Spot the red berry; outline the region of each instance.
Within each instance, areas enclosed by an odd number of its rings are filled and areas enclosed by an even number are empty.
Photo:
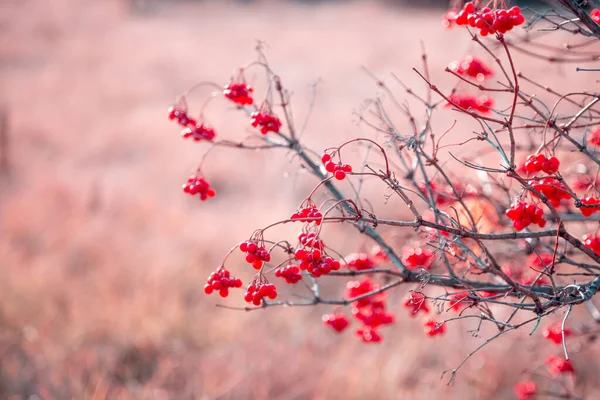
[[[570,361],[557,356],[550,356],[546,359],[546,363],[549,373],[553,376],[557,376],[562,374],[569,373],[574,374],[575,371]]]
[[[537,393],[537,385],[532,381],[524,381],[516,384],[514,388],[518,400],[529,400],[533,398]]]
[[[335,170],[334,177],[338,180],[342,180],[346,177],[346,173],[345,172],[341,170],[337,170],[336,172]]]

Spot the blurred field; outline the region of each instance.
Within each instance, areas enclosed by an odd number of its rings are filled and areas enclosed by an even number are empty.
[[[465,326],[454,324],[447,336],[434,340],[423,337],[420,322],[410,320],[401,306],[394,308],[399,322],[385,331],[383,345],[363,345],[350,332],[338,337],[320,325],[320,315],[329,309],[269,309],[247,313],[213,307],[217,300],[202,293],[203,282],[230,246],[248,237],[253,230],[288,215],[315,183],[309,176],[296,174],[295,161],[281,152],[265,158],[261,153],[218,150],[211,155],[205,171],[220,193],[216,200],[203,203],[183,195],[179,187],[198,162],[203,146],[181,140],[177,128],[166,119],[166,110],[177,94],[202,79],[225,83],[238,67],[255,59],[255,39],[266,40],[270,62],[294,94],[294,111],[299,121],[307,114],[311,83],[323,80],[305,139],[326,147],[359,134],[352,111],[377,92],[372,80],[359,68],[364,65],[381,77],[393,72],[419,88],[410,67],[419,65],[420,37],[428,46],[433,80],[444,80],[443,65],[464,55],[470,45],[460,32],[439,29],[439,11],[387,8],[380,3],[354,2],[312,5],[283,2],[244,4],[228,2],[136,2],[68,0],[6,0],[0,13],[0,103],[7,115],[9,138],[9,168],[0,179],[0,398],[49,399],[308,399],[496,399],[512,397],[512,386],[525,368],[537,368],[542,362],[535,350],[549,344],[526,340],[527,331],[499,340],[465,366],[452,387],[439,378],[443,370],[456,366],[482,339],[472,339]],[[225,138],[245,135],[246,121],[222,101],[209,106],[210,121]],[[598,395],[598,358],[579,358],[575,347],[575,367],[582,366],[578,384],[591,399]],[[583,83],[586,77],[567,75],[565,67],[548,66],[540,73],[559,86]],[[334,236],[330,240],[350,252],[361,243],[358,237],[343,238]],[[246,280],[252,276],[240,259],[229,267]],[[407,289],[391,294],[397,305]],[[226,304],[241,305],[241,299],[231,298]]]

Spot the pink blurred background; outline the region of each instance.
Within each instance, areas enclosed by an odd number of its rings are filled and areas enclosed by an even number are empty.
[[[525,370],[540,371],[540,340],[528,340],[527,332],[517,332],[498,340],[468,362],[450,387],[440,377],[443,370],[454,367],[483,340],[468,333],[469,326],[456,323],[444,338],[426,338],[418,321],[411,320],[399,304],[408,287],[390,294],[390,307],[399,321],[385,331],[385,343],[365,346],[349,332],[339,337],[321,325],[320,316],[328,307],[259,310],[247,313],[214,307],[217,302],[240,307],[241,299],[218,300],[203,294],[204,281],[232,245],[248,238],[253,230],[289,215],[315,184],[314,178],[297,172],[297,161],[279,150],[268,154],[219,149],[211,154],[204,171],[218,191],[218,198],[202,203],[181,193],[180,186],[202,157],[203,145],[180,140],[178,128],[167,120],[166,111],[177,95],[200,80],[226,83],[238,67],[254,60],[256,39],[264,40],[270,63],[293,93],[294,113],[300,121],[308,112],[312,84],[320,80],[317,98],[305,138],[319,150],[360,134],[353,111],[377,93],[377,87],[361,66],[387,79],[392,71],[413,87],[423,87],[410,68],[420,65],[420,38],[428,49],[433,81],[448,80],[442,67],[473,49],[464,32],[442,30],[439,18],[444,9],[418,9],[366,1],[309,4],[296,2],[164,1],[6,0],[0,13],[0,103],[6,118],[8,164],[0,181],[0,398],[231,399],[512,399],[512,387]],[[210,121],[223,137],[241,137],[247,133],[246,120],[223,101],[209,105]],[[520,69],[543,76],[558,88],[584,84],[586,77],[572,73],[570,66],[538,65],[518,56]],[[579,386],[591,399],[598,395],[598,358],[574,358]],[[330,241],[349,253],[364,243],[358,234],[334,230]],[[252,276],[239,257],[229,267],[246,280]],[[197,104],[209,93],[200,91],[190,99]],[[454,116],[450,111],[441,125],[452,123]],[[260,82],[258,73],[247,78]],[[574,355],[582,350],[574,343]]]

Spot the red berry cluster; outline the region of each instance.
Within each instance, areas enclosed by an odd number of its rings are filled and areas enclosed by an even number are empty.
[[[435,321],[435,320],[430,318],[424,321],[424,330],[426,335],[430,337],[433,337],[439,335],[443,335],[445,332],[445,324],[440,324]]]
[[[273,115],[257,111],[251,114],[251,124],[254,128],[260,126],[260,130],[263,135],[267,134],[269,132],[278,133],[282,125],[280,119]]]
[[[414,248],[403,248],[402,259],[403,263],[410,269],[422,268],[426,269],[430,269],[431,265],[433,261],[433,253],[425,248],[416,247]]]
[[[254,282],[250,284],[244,297],[245,301],[249,303],[252,303],[257,306],[261,305],[263,298],[275,299],[277,296],[277,291],[275,285],[268,283],[258,282]]]
[[[304,207],[295,213],[289,218],[292,220],[301,220],[304,222],[315,222],[317,226],[321,224],[323,216],[321,212],[319,211],[317,207]]]
[[[355,318],[364,325],[355,332],[364,342],[380,342],[382,337],[377,330],[380,326],[386,325],[394,322],[394,315],[386,311],[385,297],[385,293],[379,293],[379,294],[368,296],[357,301],[353,305],[352,312]],[[358,297],[379,289],[379,286],[373,283],[368,277],[361,281],[352,281],[347,283],[346,299],[352,299]]]
[[[581,175],[573,178],[570,183],[571,188],[576,191],[587,191],[592,185],[592,181],[593,183],[594,179],[586,175]]]
[[[600,236],[594,235],[584,235],[582,239],[585,246],[591,249],[596,253],[600,255]]]
[[[196,126],[196,120],[192,118],[187,115],[187,111],[183,108],[177,107],[170,107],[168,111],[169,112],[168,116],[170,120],[177,120],[178,124],[184,127],[192,126]]]
[[[371,252],[370,252],[372,260],[376,263],[389,262],[390,260],[388,256],[385,252],[380,246],[376,245],[371,249]]]
[[[479,97],[469,94],[453,94],[449,96],[450,102],[446,104],[446,108],[457,106],[462,109],[467,110],[473,110],[477,111],[481,113],[489,113],[494,104],[493,100],[487,96],[479,96]]]
[[[365,253],[353,253],[345,257],[346,264],[348,268],[358,271],[373,269],[375,266],[375,262]]]
[[[528,226],[532,224],[536,224],[542,228],[546,225],[546,220],[544,219],[543,210],[534,204],[519,201],[511,206],[505,213],[507,217],[513,221],[513,225],[516,230],[520,231]]]
[[[561,344],[563,340],[563,335],[562,328],[561,324],[555,324],[545,328],[543,332],[543,336],[557,345]],[[570,336],[571,332],[566,327],[564,331],[565,337]]]
[[[327,275],[334,270],[339,270],[340,264],[338,261],[329,256],[323,255],[320,249],[306,250],[301,248],[296,250],[295,254],[295,258],[300,261],[300,269],[308,271],[312,275],[317,278],[323,275]]]
[[[546,364],[550,375],[557,376],[562,374],[569,373],[574,374],[575,371],[570,361],[562,358],[558,356],[549,356],[546,360]]]
[[[551,265],[554,259],[554,255],[550,253],[534,253],[529,256],[527,260],[527,264],[534,268],[536,270],[540,270],[545,268]]]
[[[291,264],[284,267],[280,268],[275,271],[275,276],[285,279],[286,283],[291,284],[295,284],[301,280],[302,280],[302,276],[300,272],[300,268],[296,265]]]
[[[600,9],[593,9],[590,14],[592,20],[598,24],[600,24]]]
[[[465,59],[460,62],[453,62],[448,65],[448,69],[460,75],[465,75],[470,77],[475,78],[479,81],[483,81],[487,78],[493,75],[492,70],[487,66],[479,59],[472,56],[466,56]]]
[[[208,277],[207,282],[204,288],[205,294],[210,295],[214,291],[219,291],[220,297],[227,297],[229,293],[229,288],[241,288],[243,284],[241,280],[232,276],[231,276],[230,272],[223,267],[219,267]]]
[[[254,269],[258,270],[262,268],[264,262],[270,262],[270,254],[264,246],[258,246],[255,242],[251,241],[247,241],[243,242],[239,245],[239,249],[243,252],[247,253],[246,256],[246,260],[248,263],[253,265]]]
[[[187,138],[191,137],[196,141],[204,140],[211,141],[215,138],[216,134],[213,128],[201,123],[200,124],[194,119],[188,116],[187,112],[184,108],[176,107],[170,107],[169,110],[169,120],[177,120],[178,124],[184,127],[181,133],[182,137],[187,139]]]
[[[325,246],[323,241],[317,237],[317,233],[313,232],[308,233],[306,232],[301,232],[298,237],[299,242],[303,245],[311,249],[315,249],[324,250]]]
[[[596,146],[600,146],[600,128],[597,128],[591,132],[588,136],[587,140],[589,144]]]
[[[203,124],[197,124],[193,126],[188,126],[187,128],[183,129],[181,133],[182,137],[186,139],[191,137],[193,140],[198,141],[204,140],[211,141],[215,138],[216,134],[213,128],[207,125]]]
[[[566,187],[562,183],[557,180],[553,178],[546,178],[538,182],[533,183],[531,186],[538,191],[544,195],[550,202],[554,207],[558,207],[563,199],[570,199],[571,197]]]
[[[334,177],[338,180],[343,180],[346,176],[346,174],[352,172],[352,167],[347,164],[343,164],[340,162],[336,164],[331,160],[331,155],[324,153],[321,158],[322,162],[325,166],[325,168],[328,172],[333,173]]]
[[[526,269],[513,267],[509,265],[504,265],[500,268],[505,274],[515,281],[521,285],[526,286],[533,286],[531,285],[540,286],[545,285],[550,283],[549,279],[545,276],[540,277],[539,273],[534,271],[541,269],[539,268],[541,267],[529,268]],[[527,263],[531,266],[533,266],[531,262]]]
[[[525,163],[525,170],[529,173],[544,172],[548,174],[556,173],[558,171],[560,164],[559,160],[553,156],[548,158],[543,154],[539,154],[535,155],[529,155]]]
[[[193,195],[199,194],[200,199],[204,202],[207,198],[211,198],[216,195],[216,191],[210,187],[210,182],[204,178],[193,175],[194,176],[189,177],[187,181],[182,187],[184,192]]]
[[[350,322],[347,317],[343,314],[339,313],[333,314],[326,314],[322,316],[322,320],[323,324],[330,327],[335,331],[339,333],[343,331],[348,327]]]
[[[524,23],[525,19],[519,7],[515,6],[508,10],[504,9],[500,9],[492,10],[487,7],[477,12],[475,6],[472,2],[467,2],[461,11],[457,14],[455,22],[459,26],[463,26],[467,25],[479,29],[482,36],[487,36],[488,34],[497,32],[503,34],[520,25]]]
[[[451,311],[459,312],[464,309],[474,304],[473,300],[469,298],[469,293],[456,293],[451,296],[449,302],[448,311],[453,310]]]
[[[589,216],[595,213],[596,212],[600,211],[600,199],[598,198],[591,197],[588,197],[581,199],[581,203],[585,205],[591,205],[595,207],[582,207],[580,208],[581,212],[584,216]]]
[[[356,330],[356,335],[362,339],[366,343],[377,343],[381,342],[383,338],[376,329],[369,326],[362,326]]]
[[[252,105],[253,103],[252,93],[254,90],[251,86],[245,83],[239,83],[231,82],[224,86],[223,93],[226,98],[230,100],[236,104],[242,105]]]
[[[533,398],[537,393],[537,386],[535,382],[531,381],[525,381],[515,384],[514,390],[518,400],[529,400]]]
[[[426,314],[430,311],[429,310],[425,296],[421,293],[415,292],[409,292],[405,297],[402,305],[406,308],[412,309],[410,314],[412,318],[418,314],[416,313],[422,312]]]

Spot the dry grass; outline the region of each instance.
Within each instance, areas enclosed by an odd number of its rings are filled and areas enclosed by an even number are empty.
[[[409,69],[419,61],[419,36],[429,46],[431,65],[443,66],[469,49],[461,33],[438,30],[438,13],[386,8],[376,4],[361,3],[309,6],[277,2],[247,6],[226,2],[164,2],[144,13],[135,12],[125,1],[9,1],[2,5],[0,47],[1,100],[10,118],[10,171],[0,180],[0,398],[40,398],[231,399],[355,399],[374,398],[448,399],[509,398],[524,368],[538,368],[550,344],[525,340],[527,332],[516,333],[495,343],[466,366],[453,387],[438,379],[442,371],[455,365],[482,340],[473,338],[457,323],[444,339],[425,339],[418,321],[411,321],[400,307],[393,307],[400,321],[385,332],[386,342],[379,346],[362,345],[349,333],[338,338],[319,324],[321,309],[276,309],[246,313],[219,309],[201,292],[205,277],[231,245],[247,237],[255,228],[287,214],[314,183],[309,176],[295,174],[295,163],[282,153],[267,159],[260,153],[215,152],[206,172],[219,192],[218,200],[201,204],[180,194],[179,185],[198,160],[201,146],[179,140],[177,129],[168,123],[165,111],[174,96],[202,78],[225,82],[238,65],[253,60],[254,38],[267,40],[271,62],[295,94],[295,113],[305,115],[312,81],[323,78],[316,110],[309,124],[308,141],[325,147],[357,134],[351,111],[376,92],[373,83],[359,68],[363,64],[381,76],[393,70],[417,86]],[[574,350],[576,368],[583,371],[577,383],[591,399],[598,395],[598,363],[592,346],[589,357]],[[225,136],[243,135],[245,122],[222,103],[212,106],[211,122]],[[565,67],[547,66],[543,72],[552,83],[565,76]],[[237,274],[249,279],[250,273],[240,265]],[[444,76],[440,67],[432,76],[439,81]],[[401,298],[404,291],[391,294],[392,300]],[[569,73],[570,81],[586,79]]]

